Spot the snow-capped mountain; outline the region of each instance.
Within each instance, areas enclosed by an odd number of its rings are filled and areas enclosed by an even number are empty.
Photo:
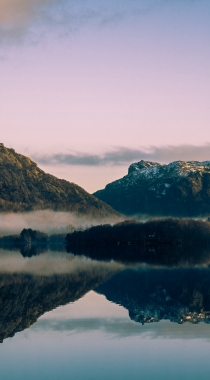
[[[164,166],[158,163],[145,161],[131,164],[128,170],[128,174],[121,179],[115,181],[109,184],[102,190],[97,191],[94,195],[107,203],[117,210],[128,215],[142,214],[172,216],[195,216],[208,215],[210,212],[210,161],[199,162],[197,161],[176,161]]]

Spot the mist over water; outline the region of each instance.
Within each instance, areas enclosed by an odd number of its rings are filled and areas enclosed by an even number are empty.
[[[111,224],[116,223],[116,218],[91,218],[87,216],[79,216],[69,212],[58,212],[51,210],[42,210],[38,211],[29,212],[21,213],[1,213],[0,222],[0,236],[4,236],[12,234],[18,234],[25,228],[30,228],[44,232],[49,233],[66,233],[70,232],[71,225],[77,228],[81,227],[84,228],[89,227],[95,225],[109,223]]]
[[[10,252],[0,249],[0,274],[28,274],[38,276],[48,276],[68,274],[68,275],[75,274],[81,272],[94,274],[96,272],[102,271],[109,272],[113,273],[123,268],[123,264],[117,263],[113,261],[107,262],[100,261],[96,261],[89,259],[85,257],[79,257],[69,254],[65,252],[49,251],[43,254],[29,258],[23,258],[19,251]]]

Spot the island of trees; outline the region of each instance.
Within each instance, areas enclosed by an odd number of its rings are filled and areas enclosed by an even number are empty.
[[[152,219],[146,222],[142,222],[131,220],[126,221],[112,225],[107,224],[95,226],[81,230],[76,230],[67,234],[60,234],[48,235],[42,232],[29,229],[24,229],[19,235],[7,236],[0,238],[0,247],[8,249],[20,249],[23,256],[32,256],[43,252],[47,250],[65,250],[68,252],[79,255],[84,255],[96,259],[104,259],[108,260],[113,259],[120,261],[137,261],[161,265],[174,265],[178,263],[193,263],[210,262],[210,222],[200,220],[167,218],[165,219]]]

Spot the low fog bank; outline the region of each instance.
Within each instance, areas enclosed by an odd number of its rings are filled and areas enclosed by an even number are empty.
[[[39,230],[43,232],[52,234],[55,233],[67,233],[72,231],[72,226],[76,229],[82,229],[100,224],[104,224],[108,223],[112,224],[116,223],[116,218],[94,218],[86,216],[79,216],[69,212],[58,212],[50,210],[40,210],[42,211],[37,211],[22,213],[1,213],[0,220],[0,237],[9,235],[14,234],[19,234],[25,228],[31,228],[35,230]]]
[[[137,213],[135,214],[128,215],[126,219],[125,217],[124,220],[131,220],[138,221],[144,223],[145,223],[152,220],[163,220],[167,219],[184,220],[191,220],[204,221],[208,221],[208,215],[202,215],[194,217],[188,217],[190,216],[184,217],[179,217],[171,215],[170,214],[166,216],[160,213],[158,216],[158,214],[154,215],[145,213]]]

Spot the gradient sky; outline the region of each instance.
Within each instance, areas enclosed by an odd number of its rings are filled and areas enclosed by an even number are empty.
[[[143,158],[163,162],[181,159],[210,160],[210,21],[210,0],[45,0],[0,0],[0,72],[1,142],[21,153],[33,157],[44,170],[77,183],[91,192],[103,187],[107,183],[126,174],[128,165]]]

